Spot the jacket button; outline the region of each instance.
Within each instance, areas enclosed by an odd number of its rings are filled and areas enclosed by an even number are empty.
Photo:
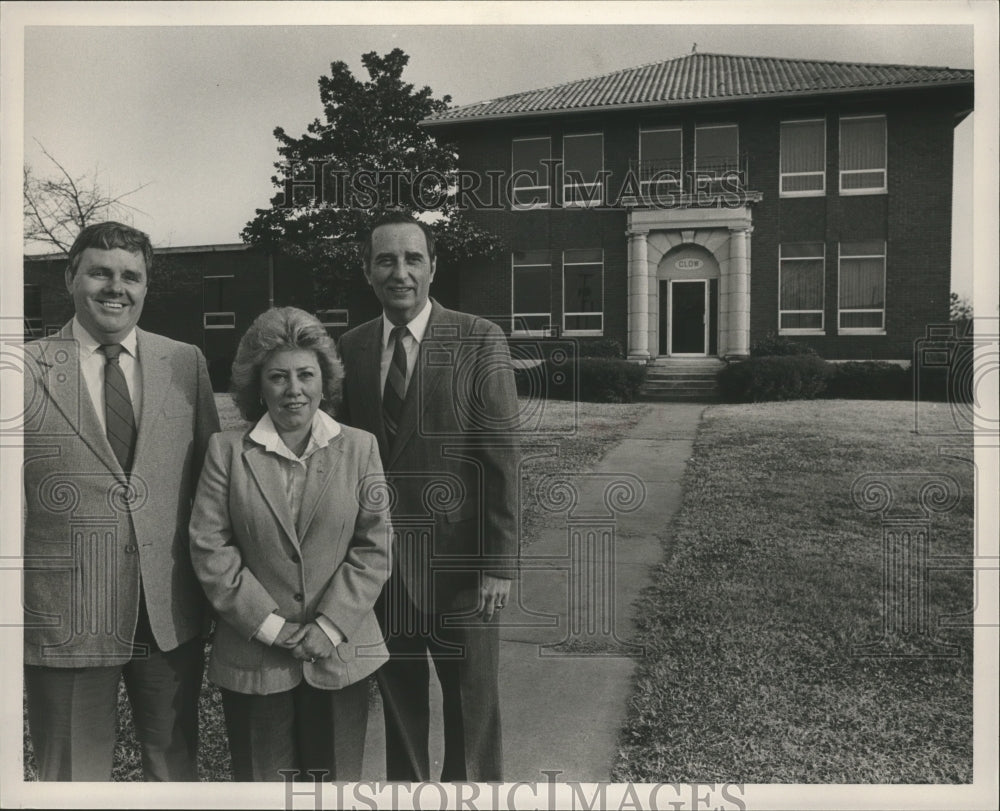
[[[296,563],[297,564],[301,562],[301,559],[298,553],[292,553],[291,558],[292,562]]]
[[[133,544],[129,544],[124,547],[124,551],[128,553],[135,553],[137,550],[137,545]]]
[[[302,602],[304,596],[300,593],[296,593],[295,595],[294,593],[294,600],[298,602]]]

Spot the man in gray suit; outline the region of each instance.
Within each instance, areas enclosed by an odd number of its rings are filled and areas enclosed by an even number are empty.
[[[340,346],[346,373],[342,420],[376,435],[394,499],[392,517],[396,540],[393,571],[377,607],[391,658],[377,673],[385,715],[387,775],[390,780],[429,780],[429,653],[442,686],[445,756],[441,778],[446,781],[503,780],[498,678],[499,648],[498,612],[507,600],[518,563],[517,507],[519,451],[515,437],[518,406],[508,347],[500,329],[487,319],[448,310],[428,297],[436,269],[433,235],[425,225],[404,214],[395,212],[376,224],[365,247],[365,276],[383,306],[383,315],[344,334]]]
[[[120,223],[108,222],[85,227],[69,251],[65,281],[76,315],[58,334],[25,346],[24,483],[24,670],[30,731],[40,780],[110,780],[116,729],[118,684],[125,678],[146,780],[196,780],[197,706],[203,667],[204,596],[190,564],[187,532],[191,503],[209,436],[220,428],[204,357],[198,348],[138,329],[153,255],[148,236]]]

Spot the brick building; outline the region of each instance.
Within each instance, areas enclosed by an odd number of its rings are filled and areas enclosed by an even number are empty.
[[[947,321],[950,287],[953,129],[973,108],[972,70],[692,54],[675,59],[448,110],[422,123],[432,135],[456,143],[465,177],[467,215],[502,237],[507,252],[491,262],[439,267],[432,293],[444,304],[494,318],[515,338],[614,339],[637,361],[663,356],[743,358],[753,343],[772,332],[794,337],[832,359],[908,359],[927,325]],[[271,305],[296,305],[319,315],[334,336],[378,314],[378,302],[359,275],[339,297],[345,309],[319,309],[309,268],[291,258],[243,244],[158,248],[141,326],[199,346],[206,352],[216,389],[224,389],[237,342],[255,316]],[[39,337],[59,329],[73,314],[64,283],[64,254],[24,258],[25,338]]]
[[[421,122],[432,135],[457,145],[467,189],[463,201],[470,216],[502,237],[510,252],[490,263],[445,270],[459,280],[455,305],[499,320],[513,335],[618,339],[630,358],[681,357],[746,357],[752,344],[772,332],[793,337],[832,359],[908,359],[927,324],[947,321],[950,289],[953,129],[973,107],[973,71],[928,67],[697,54],[452,109]]]

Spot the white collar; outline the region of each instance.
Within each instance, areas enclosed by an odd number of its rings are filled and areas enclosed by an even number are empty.
[[[422,311],[405,325],[418,345],[421,342],[426,330],[431,312],[432,306],[429,297]],[[382,319],[383,323],[382,342],[382,348],[385,349],[388,345],[391,332],[397,325],[393,324],[386,316],[383,311]]]
[[[285,444],[278,433],[269,413],[265,413],[256,424],[249,434],[249,438],[265,448],[263,449],[293,461],[302,461],[319,449],[327,447],[330,441],[341,433],[341,427],[338,422],[318,408],[312,420],[309,442],[301,457],[297,457]]]
[[[102,344],[89,333],[75,315],[71,323],[73,337],[79,343],[81,356],[89,356],[98,351]],[[137,357],[137,330],[133,327],[120,343],[124,349],[133,357]]]

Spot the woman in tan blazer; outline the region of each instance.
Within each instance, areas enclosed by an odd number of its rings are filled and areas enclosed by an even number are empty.
[[[219,617],[209,664],[208,678],[220,687],[236,780],[283,780],[279,769],[326,770],[325,780],[358,780],[361,772],[368,707],[367,677],[388,658],[373,606],[390,571],[389,507],[377,443],[372,434],[338,424],[329,414],[338,400],[343,371],[331,339],[316,318],[296,308],[277,308],[259,315],[241,340],[233,367],[233,398],[252,428],[222,432],[211,437],[189,526],[194,569]]]

